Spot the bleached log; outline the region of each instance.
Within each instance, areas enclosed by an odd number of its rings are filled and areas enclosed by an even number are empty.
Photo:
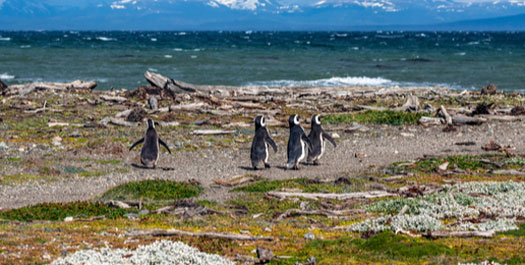
[[[382,111],[390,110],[388,108],[382,107],[371,106],[361,105],[357,105],[352,108],[356,111],[365,110]]]
[[[267,193],[268,195],[283,199],[290,197],[300,197],[313,200],[322,199],[342,200],[355,199],[368,199],[386,197],[394,197],[399,196],[398,194],[385,191],[370,191],[366,192],[344,193],[339,194],[335,193],[310,193],[288,192],[271,191]]]
[[[124,126],[133,127],[137,125],[137,123],[129,122],[122,119],[115,118],[109,117],[107,117],[98,122],[101,125],[106,126],[109,124]]]
[[[47,122],[48,127],[65,127],[69,126],[69,123],[61,122],[49,122],[48,124]]]
[[[249,176],[241,176],[239,177],[235,177],[229,180],[213,179],[212,181],[217,184],[223,186],[229,187],[233,187],[241,185],[247,183],[255,181],[255,180],[253,177]]]
[[[77,80],[69,83],[40,82],[30,83],[9,86],[6,91],[6,94],[11,95],[19,95],[24,96],[35,91],[48,90],[52,91],[55,90],[70,90],[74,89],[85,90],[91,90],[97,86],[97,83],[92,81],[88,82]]]
[[[453,237],[468,238],[473,237],[477,237],[490,238],[494,236],[495,232],[495,231],[491,230],[489,231],[431,231],[426,233],[424,237],[434,238]]]
[[[134,110],[132,109],[127,109],[129,110],[125,110],[116,114],[115,117],[118,118],[126,117]]]
[[[114,207],[120,208],[123,209],[128,209],[132,207],[130,205],[126,203],[121,201],[116,201],[112,200],[106,203],[109,204],[107,205]]]
[[[178,126],[181,124],[178,122],[174,121],[170,122],[158,121],[156,122],[159,126],[164,127],[171,127]]]
[[[233,134],[236,132],[233,130],[195,130],[191,133],[194,135],[222,135],[229,134]]]
[[[509,170],[495,170],[490,172],[493,174],[502,175],[519,176],[525,176],[525,172],[520,171],[511,169]]]
[[[426,127],[428,126],[435,125],[439,125],[443,123],[444,121],[444,119],[440,118],[436,118],[432,117],[422,116],[418,122],[421,125]]]
[[[482,118],[477,118],[469,117],[464,115],[458,114],[460,115],[454,115],[452,118],[452,120],[453,124],[458,125],[479,125],[486,121],[486,119]]]
[[[106,101],[120,103],[127,101],[128,99],[124,97],[117,96],[105,95],[101,95],[100,98]]]
[[[506,122],[521,121],[522,119],[523,118],[519,116],[503,115],[479,115],[477,116],[487,120],[497,121]]]
[[[147,81],[152,85],[166,90],[173,96],[180,93],[187,92],[196,92],[195,88],[190,85],[183,82],[178,81],[174,81],[174,80],[159,74],[147,71],[144,75]]]
[[[237,241],[274,241],[274,237],[254,236],[250,236],[246,235],[225,233],[205,232],[191,232],[173,229],[163,230],[141,231],[128,234],[131,236],[137,237],[142,236],[167,237],[172,236],[187,236],[194,237],[215,238],[232,240]]]
[[[288,209],[282,214],[278,216],[276,220],[282,220],[286,218],[296,216],[315,215],[319,215],[329,217],[336,217],[349,216],[364,212],[365,211],[359,209],[357,210],[336,211],[324,210],[316,210],[308,211],[297,209]]]
[[[194,103],[182,105],[171,105],[169,108],[170,111],[180,110],[191,111],[203,109],[208,107],[210,106],[206,103],[202,102],[197,102],[199,103]]]

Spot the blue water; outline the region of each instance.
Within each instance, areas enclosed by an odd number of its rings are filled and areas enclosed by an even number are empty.
[[[98,89],[123,88],[132,89],[147,83],[142,75],[146,71],[152,71],[190,83],[220,85],[249,85],[254,84],[274,86],[290,85],[317,86],[351,85],[357,84],[390,86],[425,85],[446,85],[456,89],[478,89],[492,82],[500,89],[511,91],[525,91],[525,33],[521,32],[115,32],[74,32],[70,31],[36,32],[0,32],[0,79],[8,84],[36,81],[53,81],[94,80],[99,83]]]

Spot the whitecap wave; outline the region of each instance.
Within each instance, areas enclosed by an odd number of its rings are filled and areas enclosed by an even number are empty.
[[[172,58],[174,56],[170,55],[164,55],[165,58]]]
[[[97,40],[106,41],[116,41],[116,39],[114,38],[110,38],[102,36],[96,37]]]
[[[263,86],[274,87],[293,87],[297,86],[316,87],[323,87],[346,86],[356,85],[363,86],[390,86],[394,84],[391,80],[379,77],[372,78],[368,77],[332,77],[332,78],[313,80],[283,80],[261,81],[248,83],[247,85]]]
[[[9,37],[0,37],[0,41],[9,41],[12,39]]]
[[[15,79],[15,76],[14,75],[10,75],[7,73],[2,73],[4,74],[0,74],[0,79],[3,80],[8,80]]]

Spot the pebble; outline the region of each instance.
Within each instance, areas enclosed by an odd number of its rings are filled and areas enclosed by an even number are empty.
[[[0,142],[0,151],[9,149],[9,148],[5,142]]]
[[[313,233],[309,232],[308,233],[304,235],[304,238],[308,240],[312,240],[315,239],[315,235]]]
[[[72,217],[66,217],[64,220],[64,222],[71,222],[75,219]]]

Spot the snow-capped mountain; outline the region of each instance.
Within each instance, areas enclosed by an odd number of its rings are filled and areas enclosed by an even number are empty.
[[[342,30],[388,28],[409,28],[424,25],[429,29],[434,25],[451,25],[453,21],[474,20],[482,24],[481,19],[519,15],[525,13],[525,0],[341,0],[108,0],[77,0],[73,1],[51,0],[0,0],[0,29],[82,29],[107,30],[111,29],[194,30],[214,30],[218,29],[233,30],[253,29],[258,30],[323,30],[327,29]],[[519,29],[524,22],[518,21],[511,29]],[[499,29],[497,23],[486,29]]]

